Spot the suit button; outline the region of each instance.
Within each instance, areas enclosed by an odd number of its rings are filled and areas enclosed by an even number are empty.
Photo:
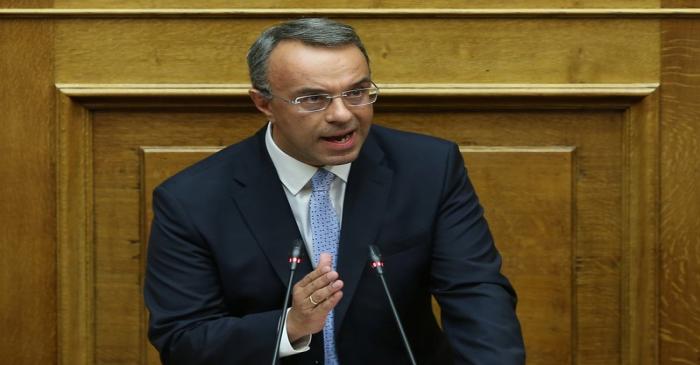
[[[315,360],[314,363],[316,365],[320,364],[320,361],[319,360]]]

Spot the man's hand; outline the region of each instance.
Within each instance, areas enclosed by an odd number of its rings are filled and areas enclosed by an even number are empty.
[[[322,331],[328,313],[337,305],[342,297],[343,282],[338,279],[338,273],[331,270],[331,256],[326,253],[321,253],[317,268],[299,281],[293,288],[293,302],[287,318],[287,334],[291,343],[305,336]]]

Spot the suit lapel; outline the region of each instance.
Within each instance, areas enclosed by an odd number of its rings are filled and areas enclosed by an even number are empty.
[[[343,213],[343,220],[340,237],[337,268],[340,278],[344,281],[343,298],[335,309],[335,331],[338,332],[356,291],[363,272],[368,265],[368,245],[373,244],[380,230],[383,216],[381,212],[385,210],[392,182],[393,172],[387,167],[381,164],[383,160],[383,152],[372,139],[368,138],[358,158],[352,165],[346,189]]]
[[[282,282],[286,285],[289,275],[289,265],[288,260],[293,241],[301,236],[281,183],[264,144],[264,128],[253,140],[251,153],[243,158],[244,162],[243,168],[237,169],[233,183],[232,196],[249,228],[272,266]],[[309,261],[306,256],[294,277],[298,279],[302,277],[312,270]]]

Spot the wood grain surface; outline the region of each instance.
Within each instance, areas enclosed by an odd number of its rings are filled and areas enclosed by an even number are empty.
[[[700,8],[700,3],[695,0],[661,0],[659,5],[663,8]]]
[[[5,8],[52,8],[54,1],[52,0],[0,0],[0,9]]]
[[[410,0],[309,0],[305,1],[291,0],[279,0],[275,1],[263,0],[200,0],[195,2],[183,0],[129,0],[125,1],[115,0],[55,0],[55,7],[59,8],[298,8],[302,9],[347,8],[355,9],[372,8],[462,8],[468,6],[474,8],[653,8],[658,6],[658,0],[501,0],[497,1],[485,0],[471,0],[467,3],[450,0],[432,0],[428,1]]]
[[[518,292],[518,312],[528,353],[528,362],[535,364],[573,364],[574,355],[574,322],[577,318],[574,305],[576,276],[574,269],[576,233],[574,216],[577,198],[575,192],[576,162],[575,147],[461,147],[465,163],[484,209],[497,246],[503,257],[503,271]]]
[[[0,21],[0,163],[0,252],[0,349],[0,362],[11,364],[53,364],[56,360],[56,258],[55,254],[56,222],[56,188],[54,171],[53,112],[54,98],[52,64],[52,24],[36,20],[24,21]]]
[[[661,117],[662,127],[661,152],[662,156],[661,171],[661,247],[660,346],[660,364],[700,364],[700,120],[700,20],[663,22],[662,79]]]
[[[373,77],[377,83],[563,83],[637,83],[658,81],[658,21],[631,19],[620,21],[612,19],[429,19],[361,19],[345,19],[357,28],[372,58]],[[244,57],[250,44],[264,28],[279,20],[251,18],[232,21],[224,19],[104,19],[97,21],[67,19],[57,24],[56,74],[59,83],[249,83]]]

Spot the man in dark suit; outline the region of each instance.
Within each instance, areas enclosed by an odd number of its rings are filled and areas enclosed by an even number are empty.
[[[229,147],[170,178],[154,191],[154,212],[145,285],[145,300],[151,315],[149,335],[165,364],[264,364],[271,360],[289,269],[288,256],[293,239],[302,238],[310,259],[300,265],[282,338],[281,364],[361,364],[408,363],[408,359],[380,282],[368,264],[368,245],[376,244],[384,254],[385,275],[418,364],[524,364],[524,347],[515,310],[516,296],[507,279],[500,272],[501,262],[456,145],[439,139],[372,126],[373,109],[379,90],[371,80],[368,55],[352,27],[325,19],[303,19],[278,25],[265,31],[249,50],[248,59],[252,82],[251,99],[270,122],[254,136]],[[431,293],[441,305],[442,329],[438,326],[431,309]]]

